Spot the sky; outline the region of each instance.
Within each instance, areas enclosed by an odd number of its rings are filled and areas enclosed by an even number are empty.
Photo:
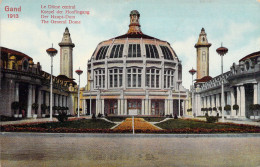
[[[22,52],[33,58],[35,63],[40,62],[44,71],[51,72],[50,59],[45,50],[52,46],[59,51],[60,49],[58,43],[61,42],[64,30],[68,26],[75,47],[73,50],[73,72],[79,68],[83,70],[81,77],[81,87],[86,85],[87,81],[87,62],[100,42],[127,33],[129,22],[129,15],[131,10],[138,10],[140,14],[140,22],[142,32],[153,37],[169,42],[179,58],[182,62],[183,68],[183,84],[185,88],[189,88],[191,84],[191,76],[188,72],[192,67],[196,69],[196,49],[194,46],[198,39],[202,27],[204,27],[207,34],[208,41],[212,44],[209,50],[209,75],[215,77],[221,73],[221,61],[220,56],[216,53],[216,49],[222,45],[228,48],[228,52],[224,57],[224,72],[229,70],[233,63],[237,64],[240,59],[249,54],[260,50],[260,0],[196,0],[181,0],[183,1],[172,0],[72,0],[0,0],[0,28],[0,45],[12,49]],[[80,11],[89,11],[89,15],[79,15],[76,19],[81,21],[81,24],[43,24],[41,21],[41,5],[71,6],[75,5],[76,9]],[[60,58],[59,53],[54,57],[54,75],[59,75],[60,68],[59,64]],[[5,11],[5,6],[14,7],[21,7],[22,12],[9,12]],[[8,18],[8,14],[18,14],[20,18]],[[73,76],[78,82],[78,75],[74,72]]]

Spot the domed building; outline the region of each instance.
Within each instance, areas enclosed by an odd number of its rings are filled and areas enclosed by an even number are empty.
[[[181,85],[182,77],[182,67],[181,62],[168,42],[144,34],[141,30],[139,21],[140,15],[138,11],[134,10],[130,14],[130,22],[129,29],[127,33],[99,43],[93,54],[88,62],[88,82],[86,90],[83,94],[84,101],[88,114],[116,115],[131,115],[131,113],[137,113],[138,115],[157,116],[161,116],[175,114],[179,115],[179,95],[181,100],[180,102],[181,115],[183,114],[184,102],[187,98],[187,90]]]

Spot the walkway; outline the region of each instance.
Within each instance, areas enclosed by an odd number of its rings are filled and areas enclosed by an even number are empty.
[[[134,126],[135,130],[160,130],[162,129],[146,121],[142,118],[134,118]],[[120,125],[115,128],[115,130],[132,130],[132,118],[125,118],[127,119],[120,124]]]
[[[53,116],[53,121],[50,121],[50,118],[36,118],[38,119],[31,118],[25,119],[14,121],[6,121],[0,122],[0,125],[4,125],[19,124],[34,123],[50,122],[58,122],[58,120],[54,117]],[[89,116],[80,116],[80,118],[92,118]],[[69,117],[68,119],[70,120],[75,119],[77,119],[77,117]]]

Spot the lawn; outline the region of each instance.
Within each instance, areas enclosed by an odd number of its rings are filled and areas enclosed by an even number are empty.
[[[144,119],[145,120],[149,122],[159,122],[165,119],[165,117],[143,117]]]
[[[115,125],[116,124],[112,123],[99,119],[94,120],[90,119],[81,119],[79,120],[70,121],[60,122],[43,123],[37,124],[31,124],[19,125],[15,125],[13,126],[21,127],[42,128],[46,129],[65,128],[85,129],[109,129]]]
[[[246,126],[233,124],[223,123],[208,123],[201,121],[188,120],[180,119],[172,119],[161,123],[157,123],[156,126],[160,127],[163,129],[171,130],[172,129],[182,129],[186,128],[195,129],[201,128],[200,129],[237,129],[258,129],[259,131],[260,127],[249,126],[245,125]]]
[[[119,117],[113,116],[109,116],[105,118],[113,122],[121,122],[125,120],[126,118],[130,118],[128,117]]]

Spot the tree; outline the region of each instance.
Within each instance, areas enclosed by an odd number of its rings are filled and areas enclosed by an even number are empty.
[[[33,103],[32,106],[32,108],[35,112],[36,115],[38,110],[39,105],[37,103]]]
[[[233,110],[236,110],[236,116],[238,114],[237,111],[239,110],[239,106],[236,104],[234,105],[233,106]]]
[[[48,108],[45,104],[41,104],[41,109],[43,114],[45,114],[46,109]]]

